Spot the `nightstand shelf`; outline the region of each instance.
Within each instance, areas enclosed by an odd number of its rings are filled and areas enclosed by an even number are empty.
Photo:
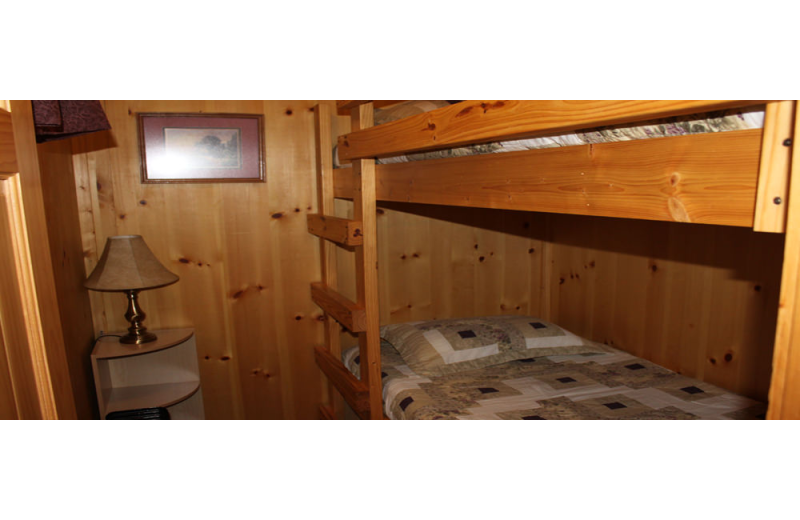
[[[173,419],[203,419],[204,415],[195,342],[193,328],[154,331],[158,337],[156,341],[139,346],[120,344],[117,337],[106,337],[99,340],[91,356],[98,396],[99,413],[103,419],[111,412],[145,408],[166,407]]]

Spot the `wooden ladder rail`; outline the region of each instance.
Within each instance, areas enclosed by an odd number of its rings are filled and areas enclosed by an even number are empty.
[[[314,107],[316,149],[318,202],[319,214],[308,216],[308,231],[320,237],[320,248],[322,283],[312,283],[312,299],[325,311],[325,348],[316,347],[315,352],[316,362],[328,379],[328,403],[320,406],[320,416],[329,419],[342,417],[342,398],[362,419],[383,419],[382,404],[377,266],[377,244],[375,163],[374,159],[360,159],[353,162],[352,168],[357,180],[354,198],[354,218],[350,220],[334,217],[334,192],[332,158],[331,111],[328,105],[320,104]],[[356,255],[356,282],[357,302],[352,302],[337,292],[336,251],[337,244],[353,248]],[[361,380],[352,375],[341,362],[340,323],[359,335]],[[353,129],[361,129],[372,125],[373,107],[371,103],[355,106],[351,112]]]

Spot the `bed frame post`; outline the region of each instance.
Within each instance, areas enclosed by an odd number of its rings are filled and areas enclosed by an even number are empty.
[[[379,318],[377,244],[377,207],[375,159],[357,159],[352,162],[353,173],[355,177],[354,210],[354,219],[362,223],[363,244],[356,247],[356,275],[358,304],[363,307],[366,313],[365,331],[359,333],[361,380],[368,388],[369,396],[369,414],[371,419],[383,419]],[[373,126],[373,103],[365,103],[351,109],[351,131],[357,131]]]
[[[800,302],[797,298],[800,294],[800,147],[793,143],[792,150],[784,256],[773,363],[773,370],[769,395],[768,419],[800,419]],[[795,118],[793,141],[800,135],[800,118]]]

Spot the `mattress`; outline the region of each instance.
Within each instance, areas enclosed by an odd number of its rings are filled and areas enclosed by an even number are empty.
[[[418,153],[378,159],[377,163],[382,164],[448,158],[474,155],[520,151],[538,149],[667,137],[694,134],[763,128],[764,112],[763,106],[741,109],[718,111],[699,114],[659,119],[631,125],[608,126],[551,136],[481,144],[443,150]],[[376,110],[374,118],[377,125],[437,109],[449,105],[448,101],[414,101],[393,106],[383,110]],[[338,154],[334,145],[334,167],[350,166],[339,163]]]
[[[680,375],[650,362],[615,349],[610,352],[531,358],[444,376],[424,377],[414,373],[390,343],[383,341],[381,345],[384,412],[391,419],[505,419],[540,420],[563,419],[764,419],[766,404],[728,392],[713,385]],[[353,374],[359,375],[359,349],[355,347],[343,352],[343,362]]]

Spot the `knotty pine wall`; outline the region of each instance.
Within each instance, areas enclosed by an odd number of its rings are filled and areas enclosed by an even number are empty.
[[[207,418],[317,418],[317,406],[325,390],[310,347],[322,342],[321,311],[311,302],[308,283],[319,279],[318,240],[306,232],[305,214],[316,211],[312,101],[106,101],[104,105],[113,130],[72,140],[72,149],[86,270],[91,271],[108,235],[141,233],[155,254],[182,279],[174,286],[141,293],[149,328],[195,326]],[[769,378],[783,238],[742,229],[503,211],[384,203],[378,206],[381,322],[512,313],[527,313],[556,321],[568,329],[738,392],[765,399]],[[141,185],[135,112],[258,112],[265,115],[267,183]],[[90,293],[95,332],[124,329],[125,301],[120,294]],[[354,298],[353,254],[340,251],[340,291]],[[347,118],[336,118],[334,135],[348,131]],[[337,200],[337,215],[346,216],[352,203]]]
[[[315,364],[312,347],[322,340],[321,312],[310,300],[309,282],[319,279],[318,240],[306,232],[306,214],[316,207],[313,116],[310,101],[104,101],[104,107],[113,130],[76,139],[73,143],[75,172],[87,273],[93,268],[108,236],[122,234],[141,234],[159,259],[182,279],[170,287],[142,292],[141,299],[149,329],[195,326],[202,385],[207,417],[219,419],[315,418],[322,391],[321,376]],[[267,183],[238,183],[141,185],[136,112],[219,112],[264,114]],[[124,330],[125,297],[116,293],[91,293],[95,331]]]
[[[780,287],[784,234],[754,232],[744,228],[560,215],[547,217],[549,269],[547,273],[549,293],[545,312],[551,320],[576,333],[627,351],[679,372],[766,402],[768,393]]]
[[[742,228],[491,210],[379,203],[379,225],[381,322],[389,323],[436,318],[527,313],[559,324],[572,332],[646,358],[678,372],[766,402],[769,386],[783,251],[783,234],[758,233]],[[339,274],[344,293],[351,286],[354,268],[346,255],[341,253]],[[342,217],[348,214],[348,202],[339,202]],[[346,334],[344,345],[356,344]]]

